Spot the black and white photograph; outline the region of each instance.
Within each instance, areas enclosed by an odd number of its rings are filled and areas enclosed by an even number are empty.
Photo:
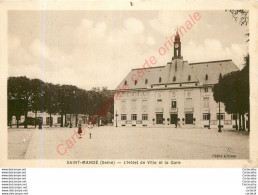
[[[250,134],[255,129],[250,128],[250,92],[249,71],[250,51],[249,9],[197,10],[169,10],[165,9],[155,10],[133,9],[135,2],[130,3],[131,10],[88,10],[9,10],[7,14],[8,57],[6,130],[7,134],[7,160],[62,160],[66,164],[73,163],[76,159],[80,165],[99,164],[123,166],[137,164],[141,167],[139,159],[152,161],[164,160],[172,164],[181,164],[181,160],[228,161],[250,159]]]

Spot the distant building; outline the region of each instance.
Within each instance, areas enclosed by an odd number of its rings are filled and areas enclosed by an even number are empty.
[[[118,126],[155,126],[174,125],[178,120],[180,125],[195,125],[201,127],[214,127],[218,127],[219,111],[219,107],[213,98],[213,87],[218,81],[220,74],[223,75],[239,70],[232,60],[211,61],[207,62],[191,63],[184,61],[181,55],[181,41],[177,32],[174,47],[174,55],[171,61],[164,66],[146,68],[146,72],[143,77],[133,80],[133,75],[138,74],[141,69],[132,69],[130,73],[124,79],[117,88],[117,92],[114,97],[116,100],[119,90],[121,95],[120,86],[128,84],[128,89],[114,105],[114,111],[117,115],[114,120],[114,125],[116,125],[116,117]],[[235,125],[235,115],[227,114],[223,105],[221,102],[220,117],[222,126],[230,128]]]
[[[41,120],[43,125],[50,125],[50,121],[52,120],[52,125],[55,126],[60,126],[62,119],[60,114],[52,114],[50,118],[50,116],[48,113],[44,112],[42,113],[37,113],[36,115],[37,121]],[[34,125],[35,113],[33,112],[28,112],[27,116],[28,118],[28,122],[30,125]],[[87,115],[78,114],[77,120],[79,123],[79,120],[82,124],[86,124],[87,120]],[[70,121],[70,114],[67,114],[66,117],[66,122],[69,123],[70,123],[71,120],[73,126],[75,126],[76,121],[76,117],[73,113],[72,116],[71,114],[72,118]],[[19,121],[19,124],[23,124],[25,120],[25,116],[23,115],[22,115]],[[16,118],[14,115],[12,118],[12,124],[14,125],[17,123]],[[65,116],[63,116],[63,123],[65,126]],[[33,119],[33,120],[32,124],[30,124],[32,120],[29,119]]]

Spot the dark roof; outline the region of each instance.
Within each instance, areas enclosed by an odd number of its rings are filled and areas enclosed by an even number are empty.
[[[214,84],[218,82],[219,74],[224,75],[234,71],[238,71],[239,69],[233,62],[232,60],[208,61],[209,62],[190,63],[189,65],[187,61],[179,60],[173,60],[172,63],[168,62],[166,66],[157,66],[145,69],[141,68],[133,69],[131,71],[123,80],[118,86],[122,86],[126,80],[130,89],[145,89],[150,88],[151,85],[157,84],[180,83],[194,82],[198,82],[202,84]],[[134,74],[138,79],[137,84],[131,79]],[[191,79],[189,82],[188,78],[190,74]],[[162,81],[160,83],[159,81],[160,76]],[[176,81],[173,80],[174,77],[176,77]],[[144,82],[147,78],[147,84]],[[205,78],[207,74],[208,79]],[[141,78],[139,75],[141,72]]]

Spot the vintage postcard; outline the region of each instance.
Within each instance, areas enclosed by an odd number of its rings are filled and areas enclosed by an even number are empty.
[[[252,1],[202,2],[195,1],[186,3],[129,1],[125,2],[76,2],[6,3],[0,4],[1,12],[1,74],[1,158],[0,167],[21,167],[258,167],[257,95],[257,3]]]

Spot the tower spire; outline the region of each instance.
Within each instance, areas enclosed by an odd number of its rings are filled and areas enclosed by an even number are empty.
[[[181,43],[180,36],[178,32],[178,27],[177,29],[174,41],[174,57],[173,55],[172,60],[175,59],[182,59],[183,57],[181,55]]]

